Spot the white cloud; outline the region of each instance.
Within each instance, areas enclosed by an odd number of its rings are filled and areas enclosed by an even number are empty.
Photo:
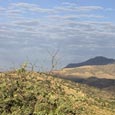
[[[106,22],[104,19],[107,17],[103,14],[101,13],[99,14],[95,12],[98,11],[104,11],[107,9],[100,6],[78,6],[77,4],[69,3],[65,3],[60,6],[56,6],[52,8],[44,8],[40,6],[35,4],[23,3],[16,3],[14,4],[10,4],[8,7],[0,8],[0,15],[2,14],[1,18],[0,19],[0,53],[1,51],[4,56],[10,55],[9,59],[11,60],[8,61],[18,58],[19,61],[20,59],[17,57],[22,57],[20,62],[24,59],[23,58],[31,54],[39,57],[39,55],[42,57],[44,51],[49,48],[49,49],[53,49],[57,47],[59,47],[62,51],[61,50],[61,55],[68,57],[64,60],[67,61],[71,59],[76,58],[76,51],[82,58],[84,52],[88,52],[88,50],[93,49],[91,52],[92,54],[92,51],[96,51],[96,49],[100,49],[101,52],[105,48],[111,49],[115,48],[115,24],[112,22]],[[11,55],[14,55],[12,54],[16,54],[14,58]],[[1,55],[0,59],[4,57],[2,56]],[[32,60],[34,57],[33,55]]]
[[[101,10],[105,10],[105,8],[100,6],[79,6],[76,4],[68,3],[64,3],[63,6],[55,7],[54,9],[58,11],[63,11],[76,12],[87,12]]]
[[[0,8],[0,12],[5,11],[5,8],[1,7]]]
[[[24,3],[13,3],[12,5],[11,3],[11,8],[14,8],[12,9],[17,8],[22,9],[28,11],[36,12],[41,13],[53,13],[54,12],[53,9],[43,8],[38,5],[34,4]]]

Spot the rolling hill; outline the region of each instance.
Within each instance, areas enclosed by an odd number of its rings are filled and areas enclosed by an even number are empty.
[[[0,76],[0,115],[115,115],[115,95],[112,94],[107,92],[96,89],[96,88],[81,84],[72,82],[67,80],[65,80],[43,73],[32,72],[22,71],[16,72],[18,71],[13,71],[15,72],[9,72],[1,73]]]
[[[115,61],[114,59],[111,59],[103,57],[99,56],[101,57],[97,57],[90,59],[87,61],[81,63],[75,64],[70,64],[64,68],[58,71],[54,71],[54,74],[57,76],[62,78],[71,80],[77,82],[90,85],[90,86],[94,86],[99,88],[112,89],[110,90],[115,91],[115,65],[114,61]]]

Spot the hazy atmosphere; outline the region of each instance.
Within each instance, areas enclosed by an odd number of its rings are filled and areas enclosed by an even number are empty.
[[[72,62],[80,62],[89,58],[97,56],[104,56],[108,57],[115,58],[115,0],[0,0],[0,70],[4,70],[4,69],[13,67],[26,61],[29,61],[39,66],[44,66],[49,67],[51,58],[48,52],[54,52],[59,49],[58,55],[58,59],[60,60],[59,66],[62,67]]]

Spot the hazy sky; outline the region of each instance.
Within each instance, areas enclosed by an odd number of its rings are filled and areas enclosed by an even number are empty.
[[[51,57],[48,53],[49,50],[51,53],[59,49],[58,58],[60,61],[60,66],[63,66],[69,63],[74,62],[78,62],[83,61],[89,58],[97,56],[103,56],[115,58],[115,0],[0,0],[0,70],[6,68],[10,68],[17,65],[22,63],[28,60],[33,63],[35,63],[39,66],[43,66],[46,65],[46,69],[50,64]]]

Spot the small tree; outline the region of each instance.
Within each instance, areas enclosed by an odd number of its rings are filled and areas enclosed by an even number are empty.
[[[32,72],[36,69],[35,68],[39,67],[35,64],[37,63],[33,63],[29,62],[30,67]]]
[[[23,63],[19,69],[17,69],[18,74],[22,75],[23,74],[27,71],[26,70],[28,63]]]
[[[51,68],[49,72],[49,74],[51,74],[53,70],[57,67],[58,63],[58,59],[57,58],[59,51],[59,49],[57,49],[57,50],[53,52],[53,53],[48,50],[48,54],[50,55],[51,59]]]

